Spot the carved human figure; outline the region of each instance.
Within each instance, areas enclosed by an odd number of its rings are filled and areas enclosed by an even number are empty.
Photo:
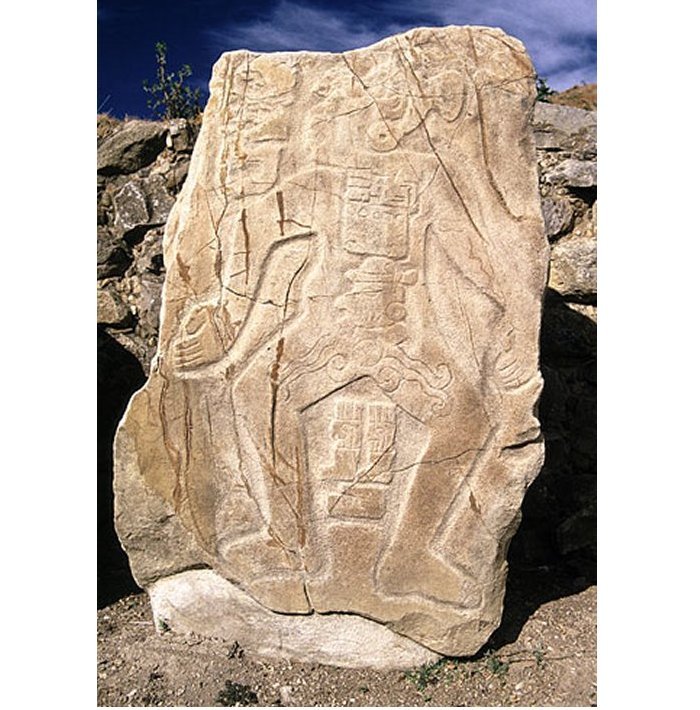
[[[513,357],[507,341],[511,331],[488,247],[489,236],[467,206],[434,133],[445,143],[458,131],[474,131],[470,116],[476,106],[457,60],[433,40],[389,49],[378,60],[340,59],[332,80],[306,88],[288,60],[261,59],[239,68],[230,81],[238,98],[231,139],[236,153],[222,156],[222,213],[213,216],[215,243],[224,224],[238,230],[234,248],[211,261],[221,288],[191,302],[171,346],[172,372],[186,383],[193,438],[201,438],[202,459],[185,473],[186,505],[196,528],[227,574],[279,611],[305,612],[317,595],[333,606],[337,570],[327,541],[334,514],[369,530],[375,541],[367,575],[379,605],[417,596],[439,605],[474,604],[470,560],[455,542],[455,524],[466,506],[478,506],[465,482],[471,477],[501,474],[502,465],[486,454],[532,435],[532,421],[494,422],[488,401],[541,383],[530,367]],[[368,382],[372,392],[340,399],[329,438],[338,437],[325,466],[311,470],[312,447],[304,422],[306,414],[329,397],[340,397],[359,382]],[[319,147],[310,169],[298,169],[295,140],[282,118],[291,108],[295,88],[317,93],[322,124],[311,117],[298,131],[315,130]],[[399,419],[429,430],[418,459],[398,467],[393,443]],[[473,165],[474,182],[489,183],[483,165]],[[338,230],[316,231],[317,213]],[[471,210],[479,212],[480,194],[475,188]],[[207,380],[206,394],[200,394],[196,383]],[[323,476],[341,484],[324,488]],[[329,522],[318,519],[320,509],[329,513]],[[386,500],[400,501],[391,512]],[[217,415],[223,406],[232,416]],[[440,300],[439,314],[430,304]]]

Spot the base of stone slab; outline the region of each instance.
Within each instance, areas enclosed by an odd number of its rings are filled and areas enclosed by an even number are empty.
[[[279,614],[269,610],[212,570],[202,569],[187,571],[159,580],[148,588],[156,628],[166,627],[177,633],[191,633],[238,643],[241,648],[252,655],[352,668],[405,669],[436,661],[440,656],[414,641],[393,632],[381,624],[353,614],[314,614],[306,615]]]

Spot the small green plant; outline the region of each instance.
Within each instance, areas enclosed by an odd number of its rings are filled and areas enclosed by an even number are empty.
[[[537,76],[536,79],[536,86],[537,94],[536,101],[549,102],[549,97],[556,93],[549,87],[545,78]]]
[[[509,669],[509,663],[501,660],[493,651],[488,651],[484,658],[487,669],[492,673],[498,677],[503,678]]]
[[[225,683],[225,688],[219,692],[216,701],[218,705],[227,707],[256,705],[259,701],[256,693],[249,686],[227,680]]]
[[[435,685],[439,680],[441,668],[445,663],[447,659],[443,658],[432,664],[425,664],[413,671],[406,671],[405,675],[410,681],[414,683],[419,691],[424,691],[430,685]]]
[[[166,633],[172,629],[166,619],[159,618],[157,621],[157,628],[160,633]]]
[[[156,80],[153,84],[147,80],[143,80],[143,88],[150,96],[146,103],[156,117],[165,119],[184,118],[193,118],[201,113],[201,93],[198,88],[194,89],[184,83],[193,74],[190,66],[185,64],[176,73],[167,71],[167,46],[163,41],[155,44],[156,58]]]

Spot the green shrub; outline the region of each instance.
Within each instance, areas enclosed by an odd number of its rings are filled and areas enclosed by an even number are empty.
[[[193,74],[190,66],[185,64],[175,73],[167,71],[167,45],[163,42],[158,42],[155,46],[157,67],[156,72],[156,81],[153,83],[143,80],[143,89],[152,96],[147,100],[147,104],[157,118],[167,119],[182,118],[193,118],[200,114],[202,110],[200,105],[201,95],[199,88],[193,89],[185,84],[186,80]]]
[[[548,85],[546,79],[542,77],[536,76],[536,84],[537,94],[536,101],[549,102],[549,97],[555,93]]]

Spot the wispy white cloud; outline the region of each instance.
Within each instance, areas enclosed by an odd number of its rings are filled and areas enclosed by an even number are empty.
[[[336,9],[315,7],[290,0],[280,0],[269,16],[245,24],[235,23],[227,27],[209,30],[208,34],[219,50],[245,48],[257,51],[278,51],[306,49],[316,51],[340,51],[365,46],[393,33],[409,28],[411,24],[401,25],[391,22],[380,28],[374,28],[367,22],[357,21],[357,17],[347,12],[340,12]]]
[[[500,27],[523,42],[532,58],[539,74],[547,78],[551,87],[561,90],[579,81],[596,81],[596,55],[595,42],[597,22],[595,0],[530,0],[523,2],[516,0],[492,0],[488,2],[477,0],[447,0],[434,6],[433,11],[443,24],[474,24]],[[414,0],[410,0],[417,9],[422,6]]]
[[[524,43],[540,75],[546,77],[551,88],[560,90],[579,82],[596,81],[596,0],[446,0],[432,3],[425,0],[376,0],[370,7],[364,3],[349,3],[343,8],[324,6],[298,0],[280,0],[267,15],[246,23],[239,23],[208,30],[209,39],[218,51],[243,48],[259,51],[311,50],[318,51],[339,51],[366,46],[382,38],[418,25],[483,25],[500,27]]]

